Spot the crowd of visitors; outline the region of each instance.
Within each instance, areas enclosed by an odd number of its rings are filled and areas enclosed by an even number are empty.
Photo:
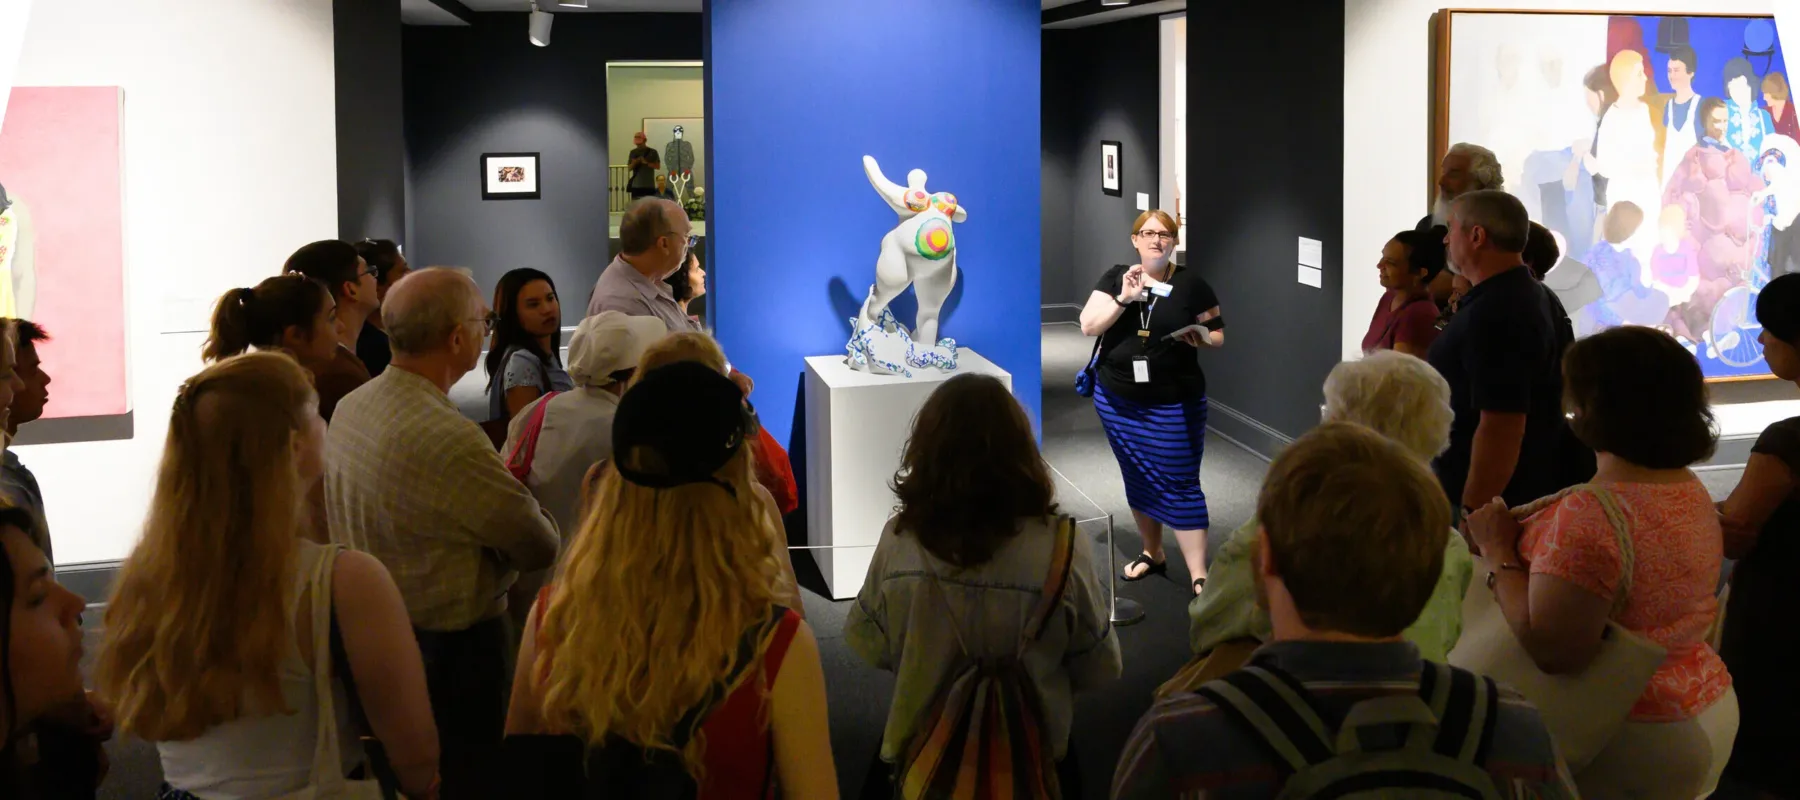
[[[1197,352],[1225,344],[1220,300],[1196,269],[1177,264],[1175,219],[1146,211],[1130,231],[1139,261],[1107,271],[1081,314],[1096,347],[1082,378],[1118,462],[1144,548],[1120,576],[1133,581],[1168,572],[1162,533],[1173,528],[1191,584],[1189,662],[1155,693],[1116,765],[1079,762],[1077,694],[1117,680],[1125,669],[1094,553],[1063,510],[1024,408],[992,377],[959,374],[935,389],[916,416],[891,487],[897,502],[841,631],[849,649],[895,682],[861,795],[1079,797],[1108,785],[1112,796],[1245,798],[1420,791],[1503,798],[1706,798],[1724,783],[1777,797],[1797,792],[1779,728],[1800,706],[1784,668],[1795,646],[1800,417],[1768,427],[1731,496],[1716,505],[1694,472],[1719,438],[1698,363],[1667,331],[1625,325],[1578,340],[1547,277],[1562,249],[1501,187],[1491,151],[1459,145],[1445,158],[1435,213],[1387,242],[1377,268],[1384,291],[1357,359],[1325,378],[1321,425],[1288,445],[1269,468],[1251,517],[1207,560],[1208,507],[1199,478],[1208,401]],[[33,473],[9,450],[0,469],[0,733],[0,797],[93,798],[114,729],[157,746],[167,800],[308,797],[837,797],[820,634],[808,623],[782,519],[799,505],[792,467],[750,403],[754,384],[687,312],[706,284],[681,208],[647,196],[623,215],[620,256],[603,271],[565,352],[559,292],[548,274],[518,268],[487,293],[463,270],[411,267],[390,240],[306,244],[271,278],[218,299],[199,371],[178,389],[143,535],[113,584],[86,691],[80,598],[56,584],[47,509]],[[43,414],[53,369],[36,351],[51,333],[26,320],[0,320],[0,404],[7,439]],[[1780,276],[1763,288],[1755,309],[1770,370],[1800,384],[1800,276]],[[488,418],[470,420],[450,399],[451,386],[484,364]]]

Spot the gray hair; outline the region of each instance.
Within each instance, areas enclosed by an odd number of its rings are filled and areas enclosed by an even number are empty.
[[[1486,147],[1467,142],[1460,142],[1451,146],[1447,155],[1467,156],[1470,160],[1470,172],[1478,185],[1478,189],[1493,190],[1504,190],[1504,180],[1502,168],[1495,153]]]
[[[1508,193],[1500,190],[1476,190],[1458,197],[1452,204],[1453,213],[1464,228],[1481,227],[1496,250],[1508,253],[1522,253],[1529,239],[1530,223],[1528,213],[1520,200]]]
[[[441,267],[431,267],[410,273],[392,286],[381,308],[382,320],[395,354],[418,356],[431,353],[445,346],[446,341],[457,328],[476,322],[481,306],[481,298],[477,286],[466,270]]]
[[[1325,403],[1323,417],[1325,422],[1343,421],[1361,424],[1400,444],[1421,461],[1429,461],[1448,448],[1454,414],[1450,405],[1451,391],[1446,379],[1424,360],[1396,351],[1382,349],[1360,360],[1341,363],[1330,372],[1324,384]]]

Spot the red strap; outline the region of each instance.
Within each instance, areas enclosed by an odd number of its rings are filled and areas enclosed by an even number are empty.
[[[561,392],[553,391],[545,395],[537,402],[514,450],[507,458],[508,469],[518,480],[523,481],[529,476],[538,440],[549,402]]]

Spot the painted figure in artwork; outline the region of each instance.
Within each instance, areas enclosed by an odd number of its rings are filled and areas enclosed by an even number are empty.
[[[1774,123],[1774,132],[1787,136],[1792,139],[1800,140],[1800,119],[1797,119],[1790,97],[1790,87],[1784,75],[1779,72],[1770,72],[1762,79],[1763,107]]]
[[[1693,84],[1698,66],[1698,57],[1692,46],[1678,45],[1669,55],[1666,77],[1675,92],[1664,107],[1663,117],[1664,139],[1661,164],[1665,181],[1689,150],[1700,142],[1703,124],[1699,117],[1699,105],[1702,98],[1694,91]]]
[[[1664,206],[1680,206],[1687,222],[1688,236],[1696,243],[1699,284],[1686,303],[1676,308],[1680,322],[1669,327],[1692,343],[1701,341],[1710,328],[1715,306],[1729,289],[1745,284],[1753,268],[1750,210],[1764,184],[1749,159],[1726,141],[1729,124],[1727,101],[1709,96],[1700,105],[1703,133],[1702,143],[1689,151],[1671,174],[1662,200]]]
[[[1612,106],[1604,110],[1599,127],[1596,146],[1597,173],[1606,179],[1605,204],[1609,208],[1628,201],[1639,209],[1661,207],[1657,201],[1662,189],[1658,168],[1659,152],[1656,146],[1656,133],[1651,110],[1643,99],[1648,83],[1643,57],[1637,50],[1622,50],[1610,61],[1608,74],[1616,96]],[[1653,232],[1637,231],[1629,242],[1619,242],[1633,250],[1639,264],[1647,261],[1656,239]]]
[[[4,186],[0,184],[0,316],[22,319],[31,319],[34,311],[36,278],[34,234],[28,209],[18,198],[9,196]]]
[[[876,280],[854,325],[852,348],[870,331],[893,327],[886,307],[909,286],[913,287],[917,300],[917,314],[911,338],[915,348],[908,360],[912,366],[931,366],[920,353],[933,349],[943,349],[945,343],[938,338],[940,312],[957,279],[954,223],[965,221],[968,216],[953,193],[926,191],[926,173],[915,168],[908,174],[906,187],[894,184],[885,177],[874,158],[866,155],[863,160],[866,175],[875,189],[900,218],[897,225],[883,237],[876,270]],[[950,367],[954,366],[954,343],[949,346]],[[897,371],[871,366],[876,371]]]
[[[1757,90],[1761,83],[1748,59],[1738,57],[1730,60],[1724,68],[1724,80],[1726,89],[1728,122],[1726,142],[1741,153],[1758,168],[1764,138],[1775,132],[1775,122],[1757,100]]]

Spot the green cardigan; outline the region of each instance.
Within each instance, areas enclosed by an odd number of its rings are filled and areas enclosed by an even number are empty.
[[[1251,558],[1258,536],[1259,522],[1253,517],[1234,532],[1216,553],[1204,591],[1189,604],[1191,646],[1196,654],[1204,654],[1228,640],[1249,637],[1267,642],[1273,633],[1267,612],[1257,607]],[[1452,529],[1446,544],[1444,568],[1438,584],[1417,621],[1403,633],[1403,637],[1418,646],[1424,659],[1443,662],[1461,634],[1461,605],[1473,573],[1473,559],[1461,535]]]

